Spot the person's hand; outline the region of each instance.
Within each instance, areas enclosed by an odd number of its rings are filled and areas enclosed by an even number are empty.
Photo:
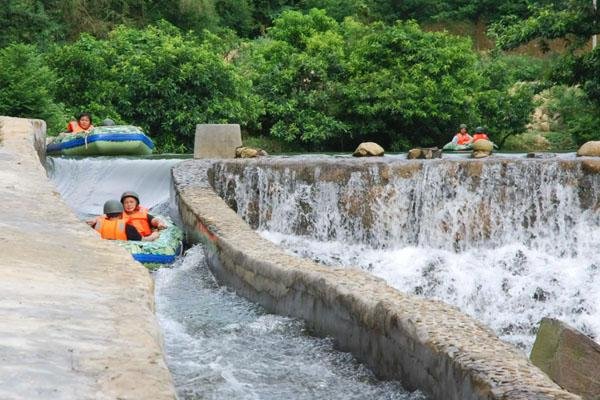
[[[162,220],[158,220],[157,225],[156,223],[156,228],[160,230],[162,229],[166,229],[167,227],[166,222],[165,224]]]

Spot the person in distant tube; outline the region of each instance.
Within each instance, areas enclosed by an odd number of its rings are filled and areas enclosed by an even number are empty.
[[[473,142],[477,141],[478,140],[489,140],[489,138],[485,132],[485,130],[483,127],[479,126],[480,127],[477,127],[473,136]]]
[[[66,132],[69,132],[73,134],[83,133],[87,133],[91,132],[94,128],[92,124],[92,115],[86,112],[84,112],[78,115],[77,114],[77,119],[69,122],[66,128]]]
[[[467,145],[471,143],[472,143],[473,139],[468,133],[466,124],[461,124],[460,127],[460,131],[453,137],[452,142],[453,144],[458,145]]]

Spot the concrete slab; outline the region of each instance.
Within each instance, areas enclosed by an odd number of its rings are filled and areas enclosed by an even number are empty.
[[[218,159],[235,158],[235,149],[242,145],[240,125],[236,124],[199,124],[196,126],[194,150],[194,158],[210,159],[214,158]]]
[[[113,243],[102,240],[73,214],[46,176],[35,148],[44,156],[45,128],[43,121],[0,117],[0,399],[172,399],[176,397],[170,375],[164,362],[159,331],[153,311],[153,282],[146,269],[131,259],[128,253]]]

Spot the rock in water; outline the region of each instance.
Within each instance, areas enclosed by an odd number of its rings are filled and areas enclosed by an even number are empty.
[[[491,153],[493,150],[493,144],[490,140],[481,139],[476,141],[472,144],[472,149],[475,151],[485,151]]]
[[[384,150],[381,146],[376,143],[372,142],[362,142],[357,148],[353,154],[353,156],[357,157],[374,156],[384,156]]]
[[[580,332],[556,319],[543,318],[530,356],[532,363],[549,375],[552,380],[565,389],[581,396],[584,400],[600,399],[600,345]]]
[[[591,156],[596,157],[600,156],[600,141],[588,141],[581,146],[577,152],[577,156]]]
[[[261,149],[257,149],[249,147],[237,147],[235,153],[235,157],[238,158],[251,158],[268,155],[269,154],[265,151]]]

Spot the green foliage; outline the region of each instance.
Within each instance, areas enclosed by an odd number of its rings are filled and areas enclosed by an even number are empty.
[[[523,68],[523,59],[514,57],[492,57],[482,59],[479,69],[484,81],[483,87],[476,95],[477,106],[480,119],[479,123],[487,128],[489,137],[502,147],[507,137],[524,131],[534,107],[533,94],[534,96],[536,86],[519,80],[536,77],[543,65],[534,63],[527,68]]]
[[[181,34],[178,29],[166,23],[156,27],[149,27],[143,30],[121,27],[110,33],[107,40],[98,40],[86,35],[74,44],[57,49],[51,58],[52,64],[61,78],[61,94],[71,110],[92,110],[100,118],[118,115],[117,119],[146,128],[163,151],[191,151],[196,123],[219,123],[234,122],[244,124],[256,119],[261,109],[260,101],[250,93],[251,83],[242,77],[212,44],[215,38],[201,42]]]
[[[64,112],[61,105],[54,102],[54,93],[56,78],[54,74],[48,67],[41,56],[32,45],[14,44],[0,50],[0,115],[29,118],[36,118],[46,120],[49,130],[56,129],[60,126],[64,126],[65,122]]]
[[[513,48],[537,38],[550,39],[570,37],[575,40],[573,44],[577,47],[585,43],[592,34],[600,32],[597,14],[590,0],[561,0],[560,1],[538,2],[532,2],[529,6],[527,19],[516,15],[509,15],[505,16],[491,26],[490,32],[499,47],[505,49]]]
[[[374,140],[398,150],[412,144],[424,145],[444,143],[448,131],[454,128],[459,122],[474,117],[476,110],[474,95],[482,80],[474,70],[476,58],[469,41],[441,33],[428,33],[421,31],[415,23],[399,23],[391,27],[380,23],[365,24],[349,19],[340,24],[320,10],[313,9],[307,15],[294,11],[284,12],[264,39],[255,42],[245,50],[240,67],[254,80],[257,93],[266,100],[266,114],[262,122],[263,132],[290,142],[353,147],[357,141],[365,139]]]
[[[46,12],[42,1],[32,0],[3,0],[0,9],[0,48],[12,43],[26,43],[41,44],[47,42],[53,35],[58,26],[51,19]]]
[[[600,107],[594,101],[593,103],[580,87],[555,86],[550,91],[551,100],[547,104],[549,112],[560,114],[562,122],[562,127],[565,132],[571,136],[578,146],[590,140],[600,140]]]

